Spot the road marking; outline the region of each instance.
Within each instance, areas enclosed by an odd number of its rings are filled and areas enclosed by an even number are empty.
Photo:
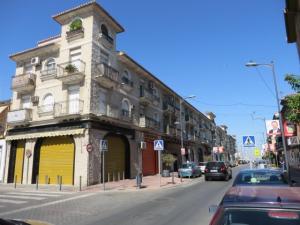
[[[4,195],[0,194],[0,198],[12,198],[23,199],[38,200],[43,200],[47,198],[42,197],[26,196],[20,196],[8,195]]]
[[[59,195],[55,194],[57,195],[53,194],[55,195],[47,194],[32,193],[20,192],[8,192],[5,194],[17,195],[34,196],[49,197],[59,197],[63,195]]]
[[[28,202],[26,201],[12,200],[6,199],[0,199],[0,202],[2,203],[6,203],[21,204]]]
[[[94,195],[98,194],[96,193],[91,193],[87,194],[73,197],[67,199],[59,200],[51,202],[38,205],[26,207],[21,209],[14,210],[2,213],[0,213],[0,217],[7,215],[24,211],[40,208],[48,206],[66,202],[79,199],[88,197]]]
[[[65,191],[58,192],[46,191],[42,191],[36,190],[38,191],[24,191],[22,192],[29,193],[38,193],[53,194],[58,194],[62,195],[67,194],[72,194],[75,192],[63,192]]]

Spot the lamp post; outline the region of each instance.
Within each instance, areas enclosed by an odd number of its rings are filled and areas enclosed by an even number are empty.
[[[274,85],[276,97],[277,106],[279,115],[279,119],[281,130],[281,135],[283,143],[283,147],[285,156],[285,161],[287,169],[287,173],[289,176],[289,166],[288,161],[286,144],[285,140],[284,133],[283,121],[280,108],[280,101],[278,91],[277,81],[276,78],[274,62],[272,61],[269,63],[259,64],[252,61],[249,62],[245,64],[247,65],[245,66],[249,67],[266,66],[271,68],[272,72]]]
[[[185,148],[184,147],[183,140],[183,127],[182,112],[182,104],[185,100],[194,98],[197,96],[193,95],[191,95],[189,96],[184,98],[180,98],[180,120],[181,136],[181,149]],[[184,157],[181,152],[182,164],[185,161]]]

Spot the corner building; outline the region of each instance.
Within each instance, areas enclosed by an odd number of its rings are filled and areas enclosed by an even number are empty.
[[[199,161],[210,156],[213,140],[214,119],[203,114],[184,100],[182,104],[182,116],[183,120],[185,155],[181,157],[180,146],[180,96],[125,53],[116,50],[116,40],[119,33],[124,32],[124,28],[115,20],[97,3],[93,1],[57,14],[53,18],[61,27],[60,34],[38,42],[36,47],[10,55],[11,59],[16,62],[16,72],[12,79],[12,102],[7,118],[8,129],[6,139],[7,150],[5,172],[5,181],[9,183],[14,182],[25,184],[57,184],[61,175],[63,185],[78,186],[81,178],[83,185],[92,185],[102,182],[102,161],[99,149],[99,139],[108,139],[108,150],[105,157],[105,179],[116,174],[130,178],[134,178],[139,167],[145,176],[158,173],[158,163],[157,154],[153,149],[153,140],[163,138],[166,143],[166,152],[173,154],[178,159],[174,165],[175,170],[183,160]],[[140,149],[141,141],[147,142],[145,150]]]

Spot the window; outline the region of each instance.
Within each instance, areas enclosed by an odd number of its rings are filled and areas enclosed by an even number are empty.
[[[55,59],[53,58],[51,58],[47,60],[45,64],[45,70],[49,71],[54,70],[55,70],[56,62],[55,64]]]
[[[154,120],[157,122],[159,122],[159,117],[158,113],[154,113]]]
[[[129,117],[130,112],[129,111],[129,102],[127,100],[123,100],[122,103],[122,116]]]
[[[106,52],[102,50],[101,49],[100,56],[100,62],[105,64],[109,65],[109,54]]]
[[[123,83],[128,84],[129,84],[131,79],[130,80],[130,75],[128,71],[126,69],[123,73],[122,80]]]
[[[101,33],[106,36],[108,37],[109,35],[107,27],[103,24],[101,26]]]
[[[80,69],[81,61],[81,47],[77,47],[77,48],[70,49],[70,53],[69,58],[70,56],[70,63],[71,61],[73,66],[74,65],[78,70]]]
[[[70,31],[72,31],[81,30],[82,28],[82,20],[80,18],[76,18],[71,22],[70,27]]]
[[[43,100],[43,112],[52,112],[53,110],[54,102],[54,98],[52,94],[46,94]]]
[[[33,71],[33,67],[30,63],[27,63],[26,65],[25,63],[24,70],[25,75],[27,73],[31,73]]]
[[[31,107],[30,96],[31,95],[24,95],[23,97],[22,95],[21,102],[22,109],[29,109]]]

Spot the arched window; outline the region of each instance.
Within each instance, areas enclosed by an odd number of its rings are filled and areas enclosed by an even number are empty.
[[[127,117],[129,117],[130,114],[129,103],[127,100],[123,100],[122,103],[122,116]]]
[[[101,33],[106,36],[108,37],[109,35],[109,33],[107,28],[103,23],[101,26]]]
[[[81,18],[76,18],[71,22],[70,27],[70,31],[72,31],[81,30],[82,28],[82,22]]]
[[[52,94],[46,94],[43,99],[43,112],[51,112],[53,111],[54,103],[54,98]]]
[[[56,65],[55,60],[54,58],[51,58],[47,60],[45,64],[45,70],[49,71],[54,70]]]
[[[130,82],[130,75],[128,71],[126,69],[123,73],[122,78],[122,82],[126,84],[129,84]]]

